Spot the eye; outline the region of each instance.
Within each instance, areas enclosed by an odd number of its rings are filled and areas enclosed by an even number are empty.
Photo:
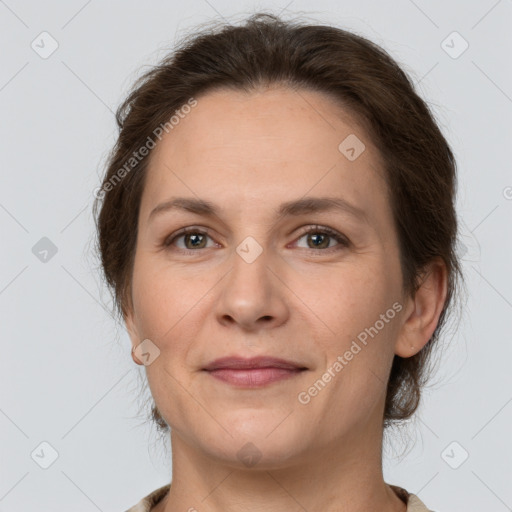
[[[187,252],[193,252],[199,249],[209,248],[205,246],[208,235],[208,230],[203,230],[192,227],[181,229],[179,232],[165,240],[164,247],[169,248],[179,239],[183,238],[185,247],[177,247],[179,250]]]
[[[314,226],[309,226],[298,240],[306,238],[308,246],[306,248],[315,251],[316,249],[327,250],[333,249],[338,251],[339,247],[334,246],[333,248],[330,244],[330,241],[335,240],[339,246],[345,247],[349,247],[349,241],[341,234],[330,228],[316,225]]]

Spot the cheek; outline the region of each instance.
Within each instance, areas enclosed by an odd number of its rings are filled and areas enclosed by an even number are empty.
[[[393,355],[395,337],[401,305],[397,293],[398,287],[392,272],[383,270],[383,265],[376,261],[374,266],[354,267],[332,275],[328,291],[323,294],[317,307],[323,322],[329,329],[329,335],[324,337],[323,348],[327,356],[327,367],[342,358],[343,371],[336,372],[335,387],[343,381],[339,391],[343,396],[348,391],[348,396],[353,394],[364,401],[365,389],[370,401],[375,395],[380,393],[386,381]]]
[[[394,295],[394,288],[384,272],[380,267],[374,268],[370,265],[358,265],[344,268],[338,272],[331,274],[326,282],[327,286],[319,289],[317,294],[318,306],[322,318],[332,331],[344,338],[357,336],[359,332],[372,325],[379,319],[379,315],[384,313],[390,307],[396,299]]]
[[[160,257],[141,256],[135,263],[133,278],[133,296],[134,308],[137,313],[137,318],[145,336],[157,339],[167,338],[168,334],[180,327],[179,322],[194,306],[201,297],[201,287],[196,280],[180,278],[179,272],[163,264]]]
[[[391,323],[381,325],[379,317],[368,324],[363,318],[367,317],[367,312],[359,318],[346,315],[339,319],[337,334],[324,341],[323,349],[326,354],[325,367],[321,367],[308,384],[318,389],[318,397],[313,399],[320,410],[331,410],[341,422],[359,422],[374,410],[375,405],[384,399],[387,386],[387,380],[393,355],[393,334]],[[320,381],[326,382],[324,388]]]
[[[191,341],[194,337],[190,321],[194,314],[194,305],[202,295],[193,292],[194,282],[182,282],[155,262],[150,265],[148,260],[148,265],[136,267],[133,275],[134,308],[136,312],[137,324],[140,335],[151,340],[158,347],[159,355],[152,364],[145,367],[147,381],[153,397],[160,411],[167,422],[174,425],[178,419],[174,417],[177,411],[187,410],[187,401],[191,399],[184,389],[186,382],[182,370],[183,363],[186,359]]]
[[[177,270],[168,267],[157,258],[148,256],[145,260],[141,257],[134,268],[133,283],[133,297],[138,332],[142,339],[148,338],[157,346],[160,352],[159,359],[146,367],[148,379],[150,386],[156,386],[160,381],[173,383],[170,374],[180,378],[183,363],[187,361],[188,352],[198,337],[205,311],[213,307],[211,299],[206,293],[214,286],[205,279],[184,278]]]

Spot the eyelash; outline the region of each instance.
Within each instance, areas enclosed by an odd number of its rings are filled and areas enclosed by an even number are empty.
[[[331,247],[324,249],[319,249],[307,248],[306,250],[314,253],[323,252],[329,253],[340,249],[340,247],[348,247],[350,243],[346,238],[336,231],[327,227],[316,225],[308,226],[300,235],[297,240],[299,240],[304,236],[312,233],[326,235],[336,240],[339,244],[339,246]],[[192,227],[186,227],[165,240],[163,244],[164,248],[171,250],[171,246],[177,239],[189,234],[196,234],[209,236],[209,231]],[[176,250],[186,254],[191,253],[197,253],[199,249],[182,249],[180,248]]]

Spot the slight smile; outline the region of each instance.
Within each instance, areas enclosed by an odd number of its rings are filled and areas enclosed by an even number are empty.
[[[231,356],[215,360],[204,369],[209,375],[234,386],[246,388],[254,388],[261,387],[276,382],[282,381],[298,375],[308,369],[306,367],[298,363],[278,358],[270,357],[244,358],[235,356]]]

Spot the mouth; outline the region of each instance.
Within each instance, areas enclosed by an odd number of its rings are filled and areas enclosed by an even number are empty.
[[[239,387],[252,388],[264,386],[276,382],[286,380],[299,375],[308,369],[308,368],[298,363],[282,359],[270,357],[258,357],[249,359],[238,357],[225,357],[214,361],[202,369],[213,377],[226,383]]]

